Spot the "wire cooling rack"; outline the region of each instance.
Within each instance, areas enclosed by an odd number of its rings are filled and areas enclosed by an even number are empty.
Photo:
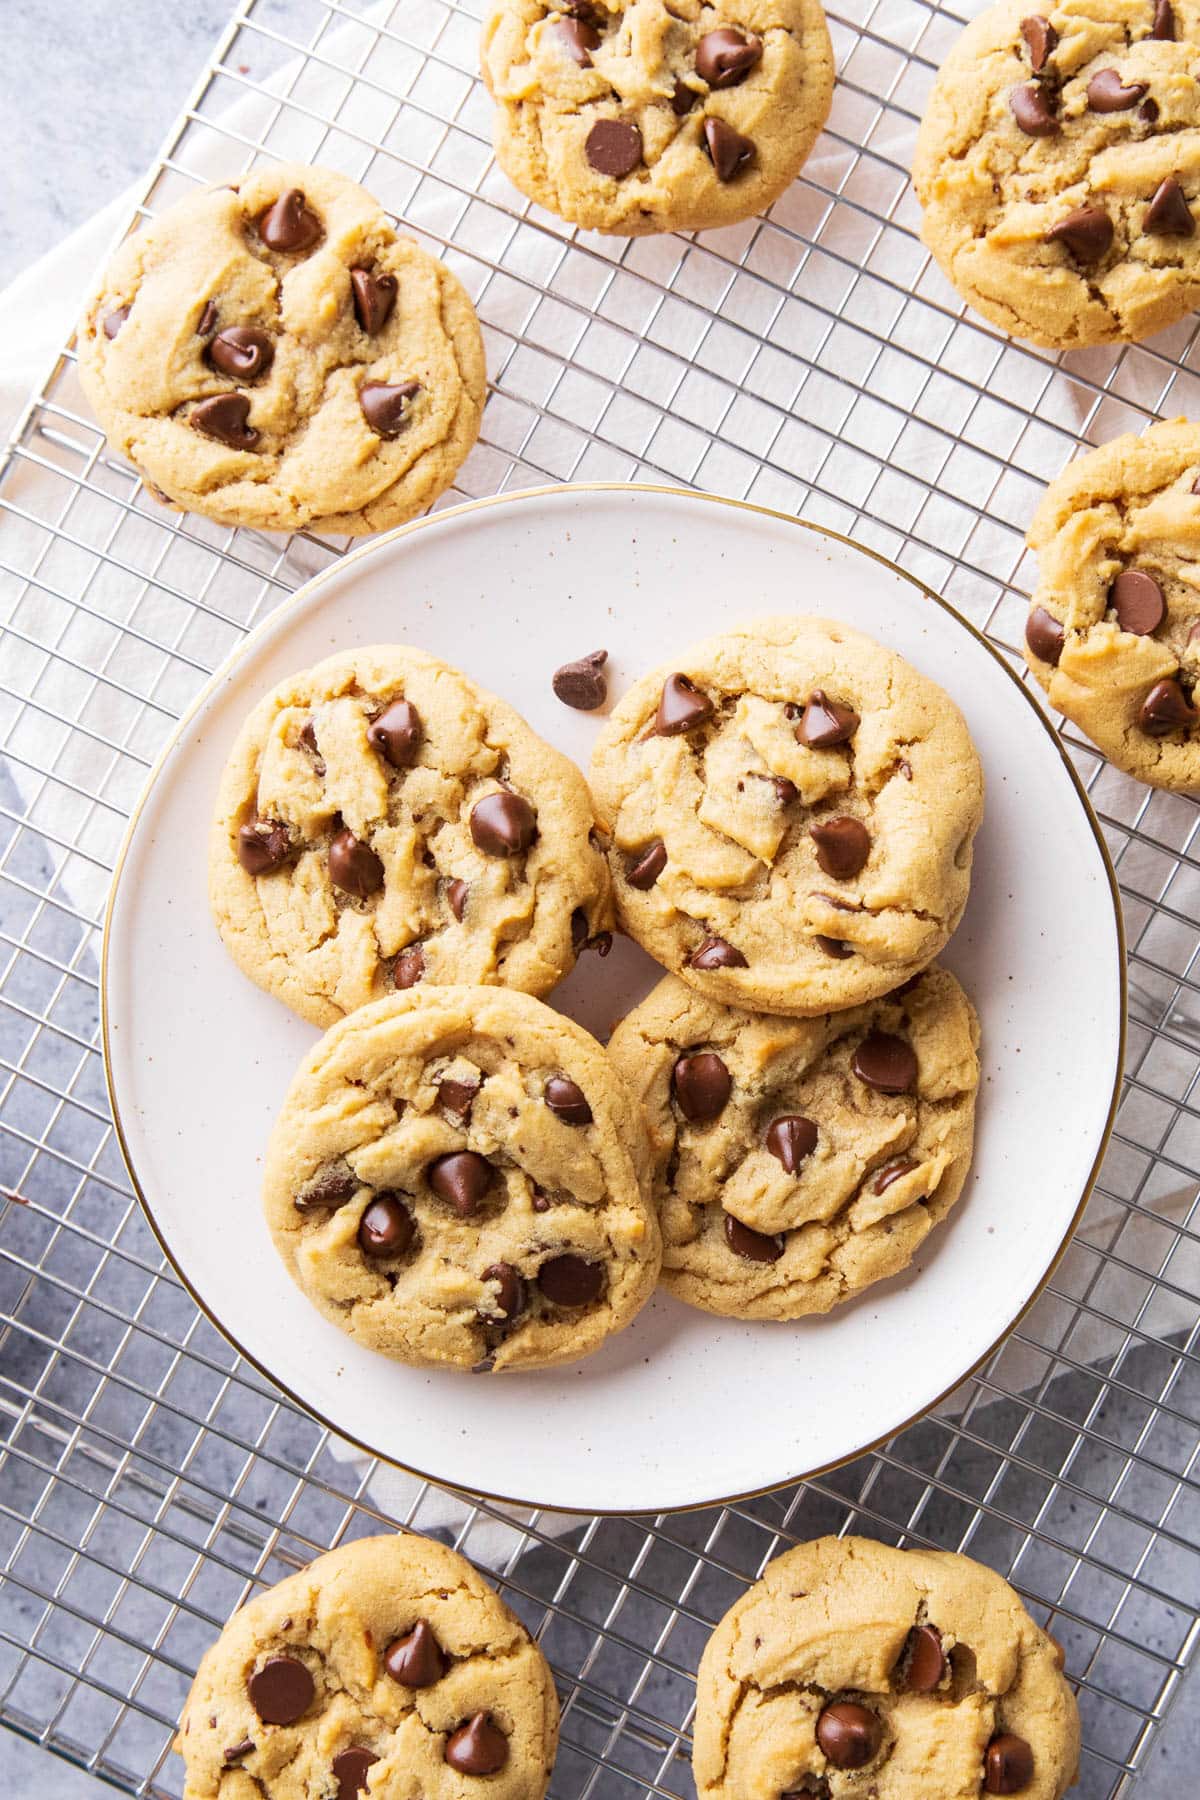
[[[0,1428],[0,1712],[7,1723],[135,1794],[178,1795],[183,1772],[168,1743],[199,1654],[243,1597],[335,1543],[395,1520],[448,1537],[490,1572],[545,1644],[565,1701],[564,1739],[552,1789],[558,1800],[692,1794],[688,1757],[694,1668],[710,1625],[769,1558],[796,1538],[841,1529],[969,1551],[1011,1577],[1064,1644],[1084,1715],[1083,1797],[1123,1796],[1182,1677],[1200,1625],[1200,1233],[1197,1222],[1200,877],[1194,804],[1137,787],[1073,742],[1121,877],[1129,938],[1132,1020],[1127,1088],[1100,1183],[1066,1261],[1009,1343],[944,1406],[879,1452],[818,1481],[727,1509],[644,1520],[511,1518],[354,1459],[237,1358],[177,1284],[134,1203],[109,1122],[98,1045],[97,930],[120,832],[158,746],[208,674],[256,620],[338,553],[338,544],[230,531],[164,511],[106,447],[81,400],[68,346],[22,421],[0,476],[0,1186]],[[830,14],[840,75],[830,124],[804,174],[769,217],[694,240],[670,235],[630,243],[580,236],[524,203],[493,167],[487,101],[475,76],[476,0],[310,5],[302,29],[267,1],[241,6],[145,191],[146,214],[194,185],[282,155],[326,161],[359,179],[458,270],[485,322],[492,385],[482,438],[450,500],[560,479],[666,480],[750,498],[834,527],[886,554],[942,592],[1015,660],[1028,582],[1021,537],[1042,484],[1076,449],[1164,413],[1200,413],[1192,321],[1145,346],[1052,358],[1002,339],[965,315],[920,248],[906,172],[925,92],[963,17],[913,0],[853,0]]]

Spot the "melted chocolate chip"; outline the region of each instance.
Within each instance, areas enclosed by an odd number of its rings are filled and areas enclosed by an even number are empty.
[[[932,1626],[922,1625],[910,1631],[900,1665],[900,1685],[907,1691],[919,1693],[932,1693],[941,1682],[946,1666],[946,1662],[939,1633]]]
[[[1152,29],[1149,34],[1151,39],[1163,41],[1174,41],[1176,36],[1174,12],[1170,0],[1157,0],[1154,9]]]
[[[731,1214],[726,1213],[724,1217],[724,1234],[728,1246],[733,1253],[745,1260],[760,1263],[773,1263],[783,1255],[784,1243],[782,1236],[762,1234],[747,1226]]]
[[[465,881],[456,878],[451,880],[447,885],[446,891],[447,901],[456,920],[462,922],[465,912],[469,890],[469,886]]]
[[[667,864],[667,854],[663,840],[655,840],[626,866],[625,877],[630,886],[644,892],[654,886]]]
[[[305,196],[301,190],[293,188],[285,191],[258,219],[258,234],[267,248],[280,253],[298,253],[311,249],[322,236],[322,220],[307,204]]]
[[[196,334],[204,339],[210,336],[215,329],[219,316],[217,306],[211,298],[206,301],[196,327]]]
[[[1158,186],[1151,200],[1144,218],[1144,229],[1149,235],[1189,237],[1195,234],[1195,220],[1180,183],[1173,177],[1167,177]]]
[[[601,40],[599,32],[586,20],[577,18],[560,21],[555,29],[555,37],[567,54],[581,68],[587,69],[592,66],[591,51],[599,47]]]
[[[1126,569],[1119,574],[1109,588],[1108,603],[1115,610],[1118,624],[1123,631],[1136,635],[1149,635],[1161,625],[1166,614],[1166,603],[1161,587],[1154,577],[1142,570]]]
[[[862,1040],[853,1054],[851,1067],[858,1079],[877,1091],[892,1095],[903,1094],[911,1089],[917,1077],[917,1058],[910,1044],[900,1037],[879,1031],[871,1031]]]
[[[394,1193],[385,1192],[377,1195],[363,1212],[357,1235],[358,1246],[368,1257],[381,1257],[398,1255],[410,1248],[415,1230],[413,1218]]]
[[[711,88],[721,89],[740,84],[762,58],[762,40],[753,34],[730,28],[721,28],[706,33],[699,41],[696,51],[696,72]]]
[[[408,425],[410,418],[410,402],[420,391],[420,383],[413,381],[391,384],[367,380],[359,389],[360,409],[369,428],[381,438],[388,439],[398,436]]]
[[[370,722],[366,732],[368,743],[393,767],[399,769],[409,767],[415,762],[422,736],[422,722],[416,709],[408,700],[399,699],[392,702]]]
[[[690,967],[704,971],[718,970],[724,968],[748,968],[747,960],[741,951],[719,936],[709,935],[687,961]]]
[[[286,828],[282,823],[267,819],[257,818],[242,825],[238,830],[236,842],[238,860],[243,869],[253,877],[262,876],[282,866],[292,854],[292,848]]]
[[[1114,228],[1109,216],[1101,207],[1086,207],[1074,210],[1045,233],[1046,242],[1060,242],[1082,265],[1091,266],[1103,260],[1113,242]]]
[[[984,1788],[987,1793],[995,1795],[1011,1795],[1019,1792],[1029,1785],[1034,1773],[1034,1759],[1032,1750],[1027,1741],[1015,1734],[1004,1732],[993,1737],[986,1749],[984,1765]]]
[[[1132,109],[1147,94],[1148,83],[1135,83],[1125,86],[1118,70],[1112,67],[1107,67],[1098,71],[1090,78],[1087,88],[1088,105],[1092,110],[1103,114]]]
[[[814,942],[828,955],[837,960],[845,960],[856,953],[851,945],[823,934],[814,934]]]
[[[881,1166],[871,1185],[871,1191],[876,1195],[880,1195],[896,1181],[917,1167],[916,1163],[906,1157],[898,1157]]]
[[[725,1062],[715,1052],[697,1052],[680,1056],[673,1065],[672,1082],[676,1103],[686,1119],[693,1123],[708,1123],[720,1115],[728,1101],[732,1090],[732,1080]]]
[[[483,1280],[498,1285],[494,1304],[504,1319],[511,1322],[524,1311],[527,1301],[525,1283],[518,1270],[509,1263],[501,1262],[490,1266],[483,1271]]]
[[[349,270],[353,305],[358,325],[368,335],[375,335],[385,325],[393,310],[398,294],[398,284],[396,276],[388,272],[377,273],[366,268],[356,267]]]
[[[607,659],[607,650],[596,650],[577,660],[560,666],[552,676],[552,690],[562,703],[580,711],[594,711],[603,705],[607,697],[607,682],[601,671]]]
[[[811,826],[810,835],[816,847],[818,864],[826,874],[837,879],[850,879],[861,871],[869,858],[872,840],[860,821],[850,816],[839,816]]]
[[[522,853],[528,849],[536,835],[536,812],[525,796],[503,789],[486,796],[475,805],[470,814],[470,831],[473,842],[484,854],[496,857],[506,857]]]
[[[801,1163],[815,1150],[818,1139],[818,1129],[814,1121],[802,1115],[786,1115],[775,1119],[768,1128],[764,1139],[766,1148],[780,1163],[787,1174],[795,1174]]]
[[[1035,74],[1040,73],[1058,42],[1058,34],[1043,15],[1031,15],[1021,21],[1021,34],[1029,50],[1031,68]]]
[[[265,1724],[288,1725],[299,1719],[312,1703],[315,1691],[312,1675],[302,1662],[287,1656],[274,1656],[252,1673],[247,1682],[247,1692],[255,1711]]]
[[[294,1206],[302,1213],[324,1208],[337,1208],[355,1195],[362,1183],[346,1163],[330,1163],[319,1170],[294,1197]]]
[[[366,1747],[354,1745],[342,1750],[334,1756],[331,1766],[332,1773],[338,1784],[335,1800],[356,1800],[356,1796],[366,1789],[369,1769],[380,1759]]]
[[[713,701],[685,675],[676,673],[669,676],[664,683],[654,724],[654,732],[659,736],[679,735],[690,731],[706,721],[714,713]]]
[[[492,1185],[495,1173],[491,1164],[477,1152],[468,1150],[445,1154],[432,1161],[426,1171],[426,1177],[433,1192],[440,1198],[450,1204],[459,1217],[472,1217],[478,1213],[480,1202]]]
[[[333,834],[329,847],[328,858],[330,880],[335,887],[354,898],[364,899],[376,892],[384,885],[384,866],[369,844],[357,838],[349,828],[344,826]]]
[[[194,430],[231,448],[249,451],[257,445],[260,435],[258,430],[248,424],[250,405],[249,399],[241,393],[222,393],[199,401],[192,408],[187,421]]]
[[[1025,135],[1036,138],[1048,137],[1058,134],[1060,127],[1052,109],[1053,97],[1042,84],[1036,82],[1014,87],[1009,98],[1010,109],[1019,128]]]
[[[794,735],[799,742],[815,749],[829,748],[843,744],[851,738],[860,724],[860,717],[851,707],[839,701],[829,699],[823,690],[817,688],[809,697]]]
[[[824,1708],[818,1719],[816,1729],[817,1742],[830,1763],[839,1770],[860,1769],[871,1761],[878,1752],[882,1739],[882,1727],[878,1716],[868,1708],[853,1702],[838,1702]]]
[[[446,1673],[447,1659],[431,1627],[424,1619],[420,1619],[407,1634],[393,1640],[386,1650],[384,1660],[388,1674],[399,1684],[410,1689],[423,1689],[435,1685]]]
[[[593,1116],[591,1107],[583,1093],[576,1083],[561,1075],[554,1075],[547,1080],[543,1092],[544,1102],[554,1115],[568,1125],[580,1127],[592,1123]]]
[[[444,1760],[460,1773],[472,1776],[485,1776],[498,1772],[508,1761],[508,1742],[502,1731],[497,1727],[489,1713],[481,1711],[474,1714],[469,1721],[459,1726],[448,1738],[444,1750]]]
[[[269,371],[274,358],[274,345],[269,333],[252,326],[232,326],[218,333],[208,345],[204,354],[207,361],[220,372],[236,380],[253,380]]]
[[[253,1739],[246,1738],[235,1744],[224,1748],[222,1754],[223,1763],[227,1767],[239,1762],[247,1755],[252,1754],[257,1747]],[[210,1723],[215,1725],[215,1718]]]
[[[408,947],[397,954],[392,964],[392,977],[395,990],[404,991],[411,988],[420,982],[426,973],[426,965],[424,953],[420,945],[416,944]]]
[[[1164,737],[1177,730],[1189,729],[1200,721],[1200,715],[1192,705],[1178,680],[1170,677],[1159,681],[1149,690],[1140,707],[1138,717],[1141,728],[1151,737]]]
[[[1025,629],[1025,641],[1033,655],[1052,666],[1058,665],[1065,642],[1064,626],[1042,606],[1034,606],[1028,616]]]
[[[574,1308],[586,1305],[598,1298],[604,1283],[604,1265],[573,1254],[563,1254],[543,1262],[537,1274],[537,1283],[543,1295],[553,1304]]]
[[[464,1125],[469,1122],[473,1104],[482,1084],[459,1081],[451,1078],[444,1078],[437,1083],[438,1100],[445,1112],[458,1123]]]
[[[723,184],[731,181],[755,156],[755,145],[753,140],[739,133],[721,119],[706,118],[703,133],[705,146],[717,177]]]
[[[592,126],[585,141],[585,153],[588,163],[596,172],[615,179],[622,179],[639,166],[642,160],[642,138],[639,128],[630,122],[618,119],[600,119]]]
[[[675,81],[671,101],[672,110],[677,117],[683,117],[691,110],[699,97],[697,93],[677,77]]]

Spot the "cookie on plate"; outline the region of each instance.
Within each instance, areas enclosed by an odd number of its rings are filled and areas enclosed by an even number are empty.
[[[971,1159],[978,1073],[978,1020],[954,976],[935,966],[892,997],[815,1020],[742,1012],[700,995],[675,978],[667,977],[614,1031],[608,1053],[642,1105],[652,1144],[653,1191],[663,1236],[662,1284],[683,1300],[712,1312],[750,1319],[784,1320],[827,1311],[866,1287],[905,1268],[930,1231],[945,1218],[961,1193]]]
[[[224,943],[248,977],[322,1027],[387,992],[423,983],[500,983],[541,994],[569,971],[582,947],[609,924],[609,885],[603,853],[591,842],[592,806],[584,778],[569,760],[541,740],[511,707],[433,657],[405,646],[379,646],[337,655],[275,687],[255,708],[238,739],[222,777],[210,846],[210,900]]]
[[[1065,714],[1119,767],[1142,781],[1182,792],[1200,788],[1200,706],[1194,692],[1200,677],[1200,425],[1180,419],[1151,426],[1143,435],[1125,435],[1076,459],[1050,484],[1030,528],[1028,543],[1038,556],[1039,576],[1026,626],[1026,660],[1055,707]]]
[[[1049,347],[1067,348],[1143,338],[1176,322],[1200,303],[1200,239],[1196,227],[1200,182],[1200,11],[1197,0],[1125,0],[1099,7],[1077,0],[1035,11],[1031,0],[1003,0],[970,23],[940,69],[919,132],[913,163],[913,184],[924,211],[922,237],[947,276],[974,308],[1000,329]]]
[[[559,1710],[550,1669],[522,1624],[467,1561],[441,1544],[413,1534],[364,1538],[332,1550],[237,1610],[200,1663],[174,1745],[186,1762],[185,1800],[249,1800],[269,1793],[273,1800],[351,1800],[360,1793],[458,1800],[477,1789],[499,1800],[542,1800],[555,1759]]]
[[[356,1013],[331,1030],[302,1063],[276,1123],[265,1164],[264,1205],[273,1240],[292,1277],[323,1314],[362,1344],[406,1363],[499,1371],[576,1361],[630,1321],[655,1286],[660,1257],[659,1231],[644,1186],[644,1142],[637,1108],[599,1044],[585,1030],[531,997],[497,988],[449,987],[396,994]]]
[[[107,268],[78,328],[79,370],[85,391],[109,439],[169,504],[236,526],[360,534],[396,525],[422,510],[449,486],[477,436],[487,381],[481,335],[471,302],[454,274],[414,243],[396,235],[377,202],[355,183],[329,169],[287,164],[266,168],[182,200],[126,240]]]
[[[601,827],[607,833],[620,923],[654,958],[702,992],[747,1009],[813,1015],[873,998],[900,985],[934,958],[958,923],[968,897],[973,839],[983,812],[983,775],[964,720],[948,695],[893,652],[836,621],[799,616],[762,619],[698,645],[636,684],[619,702],[595,743],[591,779]]]
[[[622,235],[718,228],[764,211],[794,181],[829,115],[834,73],[831,46],[820,0],[777,0],[769,8],[739,0],[560,0],[491,0],[482,28],[483,77],[496,102],[495,148],[502,169],[527,196],[574,224]]]
[[[916,1800],[917,1796],[1025,1795],[1025,1800],[1058,1800],[1076,1778],[1080,1743],[1079,1713],[1054,1640],[1036,1624],[1013,1589],[994,1571],[956,1552],[896,1548],[858,1537],[827,1537],[800,1545],[777,1558],[717,1625],[700,1662],[693,1759],[698,1800],[780,1800],[781,1796],[877,1795],[879,1800]]]

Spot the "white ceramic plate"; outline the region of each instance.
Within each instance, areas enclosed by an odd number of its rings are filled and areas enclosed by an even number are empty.
[[[386,1459],[469,1491],[583,1512],[677,1509],[765,1489],[853,1456],[927,1409],[991,1350],[1037,1293],[1075,1224],[1106,1139],[1120,1075],[1123,1034],[1123,950],[1114,882],[1096,825],[1052,730],[997,653],[951,610],[883,561],[793,519],[695,494],[629,487],[552,489],[447,511],[362,549],[315,580],[254,633],[185,719],[154,775],[119,862],[104,951],[105,1040],[114,1109],[131,1175],[167,1252],[205,1311],[242,1351],[316,1416]],[[981,1012],[984,1066],[975,1164],[962,1200],[907,1272],[825,1318],[778,1326],[721,1320],[658,1295],[626,1332],[578,1367],[499,1379],[408,1369],[359,1347],[311,1309],[274,1256],[258,1199],[262,1148],[295,1066],[317,1033],[241,976],[223,950],[206,908],[207,824],[223,760],[250,705],[280,677],[352,645],[405,640],[445,658],[514,703],[535,728],[585,766],[598,722],[555,701],[549,679],[556,665],[604,645],[612,694],[692,641],[751,615],[796,609],[835,616],[878,637],[948,689],[965,713],[985,767],[989,793],[968,912],[946,956]],[[660,973],[634,946],[620,941],[607,961],[588,954],[554,1001],[602,1036]]]

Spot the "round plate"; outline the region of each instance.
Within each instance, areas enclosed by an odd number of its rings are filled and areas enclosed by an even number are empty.
[[[166,1251],[204,1311],[248,1358],[330,1427],[402,1467],[470,1492],[580,1512],[665,1510],[706,1504],[775,1486],[854,1456],[929,1408],[992,1350],[1039,1291],[1079,1216],[1107,1137],[1119,1083],[1124,1028],[1122,935],[1113,874],[1094,818],[1053,731],[1001,657],[950,608],[879,557],[794,519],[698,494],[636,487],[571,487],[514,495],[441,513],[360,549],[309,584],[253,633],[179,726],[129,827],[107,920],[102,984],[105,1045],[115,1120],[134,1184]],[[961,1202],[906,1272],[824,1317],[786,1325],[721,1320],[657,1294],[632,1326],[579,1366],[494,1379],[406,1368],[358,1346],[310,1307],[275,1257],[258,1201],[263,1147],[293,1071],[317,1033],[239,974],[221,946],[205,900],[207,830],[220,770],[246,713],[273,683],[339,649],[405,640],[448,660],[513,703],[536,729],[586,767],[599,718],[568,711],[551,694],[556,665],[605,646],[612,695],[695,640],[749,616],[798,610],[834,616],[877,637],[945,687],[963,709],[984,763],[989,793],[968,912],[946,955],[981,1013],[983,1070],[975,1163]],[[587,954],[553,1002],[602,1037],[661,973],[636,947],[619,939],[609,959]]]

